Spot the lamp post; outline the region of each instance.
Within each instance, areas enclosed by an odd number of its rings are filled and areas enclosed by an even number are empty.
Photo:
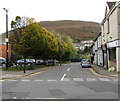
[[[5,38],[6,46],[6,69],[7,69],[9,65],[9,62],[8,59],[9,61],[8,56],[8,50],[9,52],[8,47],[8,9],[3,8],[6,12],[6,40]]]

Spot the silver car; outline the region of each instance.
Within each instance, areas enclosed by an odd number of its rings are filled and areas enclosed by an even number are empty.
[[[85,67],[91,67],[91,64],[89,59],[82,59],[81,64],[82,68]]]
[[[1,57],[0,58],[0,66],[5,67],[6,65],[6,59]]]
[[[26,64],[30,64],[35,63],[35,60],[33,59],[26,59]],[[17,60],[17,64],[20,65],[24,64],[25,63],[24,59],[19,59],[21,60]]]

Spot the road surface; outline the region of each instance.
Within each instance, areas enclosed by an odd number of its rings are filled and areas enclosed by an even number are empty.
[[[71,63],[69,64],[65,64],[56,68],[45,71],[41,73],[24,78],[20,79],[10,80],[2,81],[2,98],[5,99],[118,99],[118,80],[115,78],[109,78],[95,75],[87,68],[81,68],[80,63]]]

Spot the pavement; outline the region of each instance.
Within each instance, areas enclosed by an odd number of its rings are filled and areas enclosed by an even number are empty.
[[[34,70],[26,70],[26,73],[25,73],[22,71],[9,71],[1,70],[0,68],[0,80],[3,80],[12,79],[24,77],[38,73],[43,72],[43,71],[51,69],[56,68],[56,66],[52,67],[54,66],[47,67],[47,66],[43,68],[38,68]]]
[[[111,71],[107,71],[109,70],[107,69],[106,68],[102,66],[92,65],[92,69],[97,73],[95,74],[102,75],[110,77],[115,77],[119,78],[120,76],[120,72],[116,72],[115,70],[115,72]]]
[[[53,66],[55,67],[51,66],[49,67],[40,68],[33,70],[27,70],[26,73],[23,73],[23,71],[8,71],[0,70],[0,80],[4,80],[11,79],[19,78],[31,75],[42,72],[46,70],[58,67],[61,67],[59,66]],[[113,77],[119,78],[120,77],[120,73],[116,72],[111,72],[104,68],[105,67],[100,66],[92,65],[91,72],[93,72],[93,74],[102,76]],[[65,65],[67,64],[62,64]]]

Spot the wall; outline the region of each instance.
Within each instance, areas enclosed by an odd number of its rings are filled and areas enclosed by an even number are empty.
[[[120,39],[120,6],[119,4],[118,11],[118,18],[117,16],[118,20],[118,39]]]
[[[6,58],[6,45],[0,45],[0,57]],[[8,49],[9,47],[8,51],[9,49],[9,54],[8,55],[10,60],[11,54],[11,49],[9,45]]]
[[[109,28],[110,26],[109,30],[110,28],[110,33],[108,35],[108,42],[118,39],[118,25],[117,12],[118,14],[117,10],[119,9],[115,9],[112,13],[109,18]]]
[[[116,50],[116,60],[117,68],[116,68],[119,73],[120,71],[120,47],[117,47]]]

